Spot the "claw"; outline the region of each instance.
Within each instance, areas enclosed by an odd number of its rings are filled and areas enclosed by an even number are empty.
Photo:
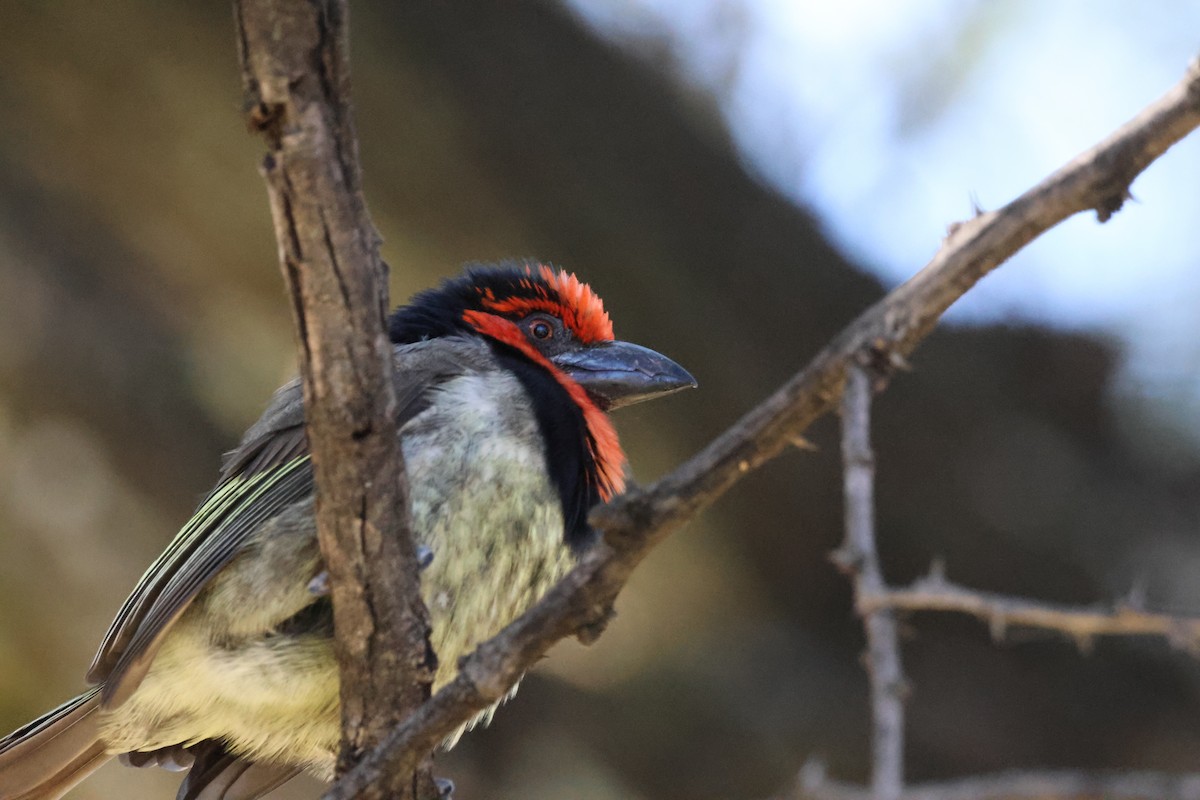
[[[307,591],[314,596],[321,597],[330,595],[329,574],[327,570],[323,570],[310,580],[307,586]]]
[[[329,574],[327,570],[323,570],[313,577],[307,585],[307,591],[314,596],[321,597],[330,595]],[[432,549],[423,545],[418,545],[416,549],[417,563],[419,570],[423,571],[432,564],[434,557]]]

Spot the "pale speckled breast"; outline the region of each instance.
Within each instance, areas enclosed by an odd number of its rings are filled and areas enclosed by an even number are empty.
[[[564,542],[561,502],[547,475],[543,445],[523,388],[511,374],[494,372],[456,377],[437,390],[429,407],[406,425],[402,432],[415,532],[435,555],[422,577],[423,593],[431,615],[433,644],[440,659],[434,688],[453,678],[459,658],[518,616],[572,565],[572,557]],[[229,632],[234,622],[218,618],[239,612],[245,625],[254,628],[240,600],[250,584],[260,588],[258,603],[269,593],[281,609],[308,602],[303,590],[317,559],[309,509],[297,507],[291,517],[266,528],[256,548],[277,548],[271,564],[293,563],[296,576],[246,560],[245,575],[233,562],[171,629],[141,687],[125,704],[104,715],[105,737],[113,752],[146,749],[209,738],[224,738],[238,752],[252,757],[302,763],[319,775],[331,773],[339,734],[337,673],[329,634],[316,632],[297,637],[241,631],[237,641],[219,640],[217,628]]]
[[[452,678],[459,659],[477,643],[493,635],[530,605],[571,566],[572,557],[564,542],[561,502],[547,475],[543,445],[537,425],[518,380],[506,374],[499,380],[494,373],[487,380],[470,374],[446,383],[429,410],[415,418],[403,431],[406,465],[412,487],[414,527],[435,558],[422,577],[423,593],[432,618],[433,641],[440,663],[434,688]]]

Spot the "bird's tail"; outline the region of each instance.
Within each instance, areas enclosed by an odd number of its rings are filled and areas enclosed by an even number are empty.
[[[99,707],[99,689],[95,688],[58,707],[0,740],[0,800],[56,800],[110,758],[99,738],[99,728],[96,712]]]

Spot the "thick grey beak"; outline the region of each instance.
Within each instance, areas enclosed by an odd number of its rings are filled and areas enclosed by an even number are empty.
[[[584,388],[588,393],[601,400],[607,409],[624,406],[698,386],[692,375],[672,360],[652,350],[629,342],[613,341],[593,345],[555,355],[550,359]]]

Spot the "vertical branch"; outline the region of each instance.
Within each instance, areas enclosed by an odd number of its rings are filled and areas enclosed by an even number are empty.
[[[342,743],[339,774],[429,696],[433,658],[428,641],[428,616],[420,596],[415,554],[407,514],[407,489],[396,428],[391,346],[385,334],[386,270],[363,196],[349,86],[346,0],[235,0],[234,9],[249,126],[263,136],[267,149],[261,168],[268,190],[281,267],[293,307],[303,381],[306,425],[316,484],[316,514],[321,550],[330,578],[340,676]],[[413,778],[422,753],[363,792],[362,797],[412,797],[433,794],[427,770]]]
[[[863,619],[867,642],[866,664],[870,678],[872,718],[872,794],[876,800],[897,800],[904,790],[904,704],[905,686],[900,657],[895,612],[889,609],[866,610],[862,604],[863,597],[880,594],[885,588],[876,548],[874,510],[874,459],[870,441],[871,378],[866,368],[854,364],[848,368],[842,406],[842,449],[844,469],[845,540],[834,559],[853,577],[857,610]]]

